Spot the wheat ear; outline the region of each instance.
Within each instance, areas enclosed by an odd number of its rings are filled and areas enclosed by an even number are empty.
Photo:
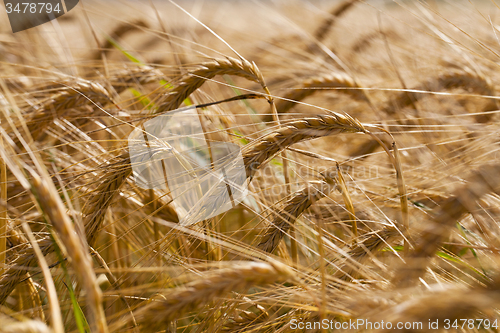
[[[78,236],[74,226],[66,212],[66,210],[53,184],[48,182],[37,175],[32,174],[33,190],[37,194],[40,205],[43,211],[49,218],[53,226],[60,238],[71,260],[72,266],[75,270],[77,276],[86,293],[88,309],[92,328],[98,332],[104,333],[108,332],[106,320],[102,304],[102,293],[98,286],[96,276],[92,267],[92,261],[89,254],[85,249],[80,238]]]
[[[364,239],[356,243],[347,253],[345,259],[345,263],[338,272],[337,277],[343,280],[349,281],[359,275],[359,267],[361,267],[369,256],[369,254],[373,254],[380,250],[385,246],[387,246],[389,240],[401,234],[395,227],[387,227],[364,236]]]
[[[276,107],[278,114],[282,114],[288,112],[296,103],[301,101],[307,97],[313,95],[314,93],[326,90],[331,91],[327,88],[360,88],[353,78],[344,73],[332,73],[307,79],[302,83],[300,88],[294,89],[285,95],[282,100],[280,100],[276,103]],[[337,91],[357,97],[360,100],[369,101],[364,92],[364,91],[356,89],[336,89]],[[268,122],[273,120],[272,115],[267,115],[262,119],[267,122]]]
[[[43,101],[41,105],[32,107],[27,113],[30,117],[26,122],[27,127],[32,137],[36,140],[51,123],[55,119],[59,118],[70,109],[94,103],[104,105],[113,102],[110,94],[103,86],[98,83],[80,79],[76,83],[69,87],[64,87],[61,92],[54,95]]]
[[[139,67],[134,67],[128,68],[121,70],[116,71],[110,74],[108,81],[113,86],[117,93],[121,93],[132,85],[143,85],[156,82],[156,83],[160,83],[160,80],[165,76],[161,71],[150,66],[141,66]]]
[[[500,173],[500,165],[488,165],[482,167],[474,172],[467,180],[467,184],[457,190],[452,197],[447,200],[439,209],[433,220],[425,228],[419,238],[420,242],[416,244],[408,259],[412,267],[403,267],[400,269],[406,272],[397,276],[395,281],[397,284],[406,285],[412,282],[424,273],[428,264],[428,258],[435,254],[443,240],[448,236],[451,231],[454,224],[462,218],[464,214],[475,209],[475,202],[484,195],[491,192],[500,194],[500,181],[498,177]]]
[[[360,0],[345,0],[339,5],[333,8],[330,13],[327,19],[326,18],[319,27],[315,30],[314,36],[318,41],[322,41],[326,36],[332,28],[337,18],[338,18],[344,14],[355,4]]]
[[[187,97],[203,85],[207,81],[218,75],[232,75],[242,77],[258,83],[266,90],[267,88],[262,74],[255,63],[242,59],[240,60],[228,57],[225,59],[215,59],[211,62],[207,62],[202,64],[179,79],[179,84],[176,85],[174,89],[167,94],[165,99],[159,107],[157,113],[177,109]]]
[[[109,51],[113,49],[113,44],[112,40],[117,40],[124,37],[127,34],[134,31],[140,31],[141,28],[148,28],[147,23],[141,20],[138,20],[134,22],[130,22],[123,23],[117,26],[110,34],[110,38],[107,38],[105,42],[100,46],[100,50],[96,51],[93,57],[95,59],[101,59],[103,55],[107,54]]]
[[[433,91],[442,90],[447,90],[459,88],[467,89],[486,96],[495,96],[495,91],[489,79],[485,77],[472,72],[472,71],[467,70],[465,71],[448,71],[434,78],[429,79],[425,82],[410,90],[421,90],[425,91],[429,90]],[[389,115],[394,115],[399,108],[410,106],[410,105],[424,96],[425,94],[407,91],[400,93],[394,98],[388,101],[386,105],[382,107],[382,111]]]
[[[335,134],[347,132],[353,133],[358,132],[365,133],[367,132],[363,125],[356,119],[348,115],[343,115],[335,113],[327,115],[319,115],[313,118],[305,118],[287,123],[277,130],[267,135],[244,147],[243,152],[243,158],[247,173],[247,177],[252,177],[257,170],[267,161],[274,156],[291,145],[302,141]]]
[[[330,115],[321,115],[314,118],[306,118],[288,123],[276,131],[260,139],[244,148],[243,155],[247,176],[250,177],[271,158],[287,147],[298,142],[323,136],[344,132],[366,132],[362,124],[355,119],[347,115],[334,114]],[[89,245],[93,245],[100,229],[106,210],[118,194],[121,187],[132,172],[128,152],[118,157],[116,162],[109,165],[101,183],[88,200],[84,207],[86,237]],[[26,270],[10,268],[0,281],[3,286],[0,290],[0,305],[21,279]],[[36,262],[36,258],[31,248],[20,254],[15,266],[22,267],[32,267]],[[54,248],[50,246],[42,247],[44,254],[52,252]]]
[[[294,280],[294,273],[285,265],[279,263],[245,262],[247,263],[236,264],[231,268],[218,270],[204,274],[202,278],[175,289],[153,300],[148,304],[135,311],[134,315],[141,328],[147,331],[160,330],[165,329],[166,325],[172,320],[180,318],[185,314],[195,310],[218,298],[223,297],[232,291],[245,290],[253,286],[261,286],[281,282]],[[131,319],[129,318],[117,324],[121,327]]]
[[[378,321],[381,317],[387,322],[392,322],[433,323],[437,322],[439,326],[434,328],[444,332],[446,320],[448,320],[452,323],[456,320],[467,318],[475,318],[486,311],[498,307],[498,300],[495,296],[497,291],[478,287],[469,289],[461,288],[453,288],[443,291],[435,292],[400,303],[383,311],[376,314]],[[405,329],[404,332],[422,332],[422,326],[419,328],[412,325],[412,329]],[[394,330],[382,329],[377,332],[394,332]]]
[[[307,187],[292,194],[291,198],[285,202],[272,221],[262,237],[257,247],[262,250],[270,253],[276,250],[280,242],[291,226],[303,213],[306,210],[315,202],[326,196],[334,189],[335,185],[322,181],[317,181],[315,182],[311,182]]]

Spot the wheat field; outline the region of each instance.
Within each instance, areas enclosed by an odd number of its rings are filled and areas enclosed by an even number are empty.
[[[0,8],[0,332],[441,332],[498,332],[500,313],[500,96],[500,3],[495,0],[445,1],[354,0],[330,1],[161,1],[141,0],[99,1],[83,0],[76,8],[59,19],[25,31],[12,34],[4,7]],[[128,139],[132,132],[187,105],[196,112],[207,142],[229,144],[240,149],[246,196],[223,213],[198,221],[187,220],[172,188],[144,188],[137,180]],[[223,207],[223,198],[206,195],[209,208],[192,195],[188,209],[199,213]],[[193,180],[193,192],[202,187]]]

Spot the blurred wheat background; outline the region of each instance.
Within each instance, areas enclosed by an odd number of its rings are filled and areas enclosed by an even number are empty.
[[[500,4],[495,1],[194,1],[83,1],[71,12],[49,23],[13,35],[4,8],[0,6],[0,324],[0,332],[333,332],[335,325],[354,321],[423,323],[423,327],[394,328],[358,326],[355,331],[426,332],[430,321],[439,321],[439,330],[445,330],[445,320],[475,319],[474,325],[450,327],[452,331],[497,332],[500,302],[500,156],[499,152]],[[214,104],[197,109],[208,140],[239,144],[245,164],[249,194],[240,204],[223,214],[192,225],[181,225],[169,191],[141,189],[134,181],[127,144],[129,134],[147,120],[185,105]],[[329,326],[297,327],[297,323],[327,321]]]

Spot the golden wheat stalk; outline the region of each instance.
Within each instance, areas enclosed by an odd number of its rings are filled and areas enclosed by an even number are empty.
[[[285,265],[277,262],[270,263],[256,262],[244,262],[246,263],[234,264],[234,267],[219,270],[203,274],[201,278],[185,285],[176,288],[152,300],[146,305],[134,312],[134,316],[142,329],[147,331],[160,330],[165,329],[169,322],[197,309],[216,299],[223,297],[233,291],[242,291],[254,286],[263,286],[279,282],[291,281],[295,280],[293,271]],[[132,319],[129,317],[121,321],[112,329],[116,330],[129,322]]]

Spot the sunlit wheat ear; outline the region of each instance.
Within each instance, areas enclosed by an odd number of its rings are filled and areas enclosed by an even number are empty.
[[[395,227],[386,227],[383,229],[363,236],[362,240],[353,245],[352,249],[348,250],[346,256],[343,260],[344,264],[335,276],[343,280],[350,281],[351,279],[361,277],[363,270],[362,268],[367,259],[371,256],[376,256],[378,251],[387,246],[390,241],[401,234]]]
[[[479,75],[469,70],[465,71],[449,71],[439,75],[437,77],[431,78],[420,84],[411,90],[428,91],[438,91],[462,88],[480,95],[491,96],[497,95],[489,79]],[[425,93],[411,92],[399,92],[395,97],[390,99],[385,106],[382,107],[382,111],[390,115],[394,115],[399,108],[410,106],[413,102],[418,100],[426,95]],[[491,100],[491,104],[495,105],[495,100]]]
[[[85,217],[85,230],[88,244],[93,247],[99,231],[107,209],[114,199],[120,192],[121,187],[132,173],[132,169],[130,163],[129,153],[127,152],[119,156],[107,166],[104,173],[101,178],[102,180],[95,190],[89,196],[88,200],[83,208],[83,212]]]
[[[280,152],[293,144],[303,141],[335,134],[348,132],[353,133],[357,132],[366,133],[364,126],[356,119],[348,115],[334,113],[327,115],[320,115],[315,117],[301,119],[289,122],[285,124],[277,130],[251,143],[243,148],[242,152],[247,174],[247,178],[253,176],[258,169],[266,162]]]
[[[40,105],[32,107],[27,113],[30,116],[25,120],[32,137],[36,140],[51,123],[56,119],[61,117],[70,109],[89,105],[93,106],[93,103],[104,105],[113,103],[111,96],[107,90],[103,86],[98,83],[79,79],[76,83],[68,87],[64,86],[60,88],[62,91],[44,100]]]
[[[306,80],[302,83],[300,88],[290,90],[283,98],[283,100],[279,100],[276,104],[278,114],[282,114],[287,112],[297,104],[294,102],[299,102],[316,93],[320,93],[325,91],[329,92],[333,90],[340,93],[351,95],[355,98],[368,102],[369,102],[364,92],[364,91],[356,89],[334,89],[337,88],[360,88],[353,78],[344,73],[332,73],[330,74],[314,77]],[[271,115],[267,115],[262,119],[267,122],[268,122],[273,120]]]
[[[263,251],[271,253],[276,249],[286,233],[299,217],[315,202],[326,196],[335,188],[335,184],[321,181],[316,181],[311,183],[303,189],[292,194],[291,198],[285,202],[277,212],[270,214],[274,217],[265,231],[257,247]]]
[[[232,75],[242,77],[260,84],[265,89],[267,89],[264,79],[261,72],[255,64],[243,59],[241,60],[228,57],[225,59],[214,59],[213,61],[200,64],[196,69],[190,71],[179,79],[174,88],[166,95],[164,100],[157,110],[158,113],[165,111],[177,109],[187,97],[203,85],[206,81],[218,75]]]
[[[295,280],[293,271],[283,264],[279,263],[275,263],[271,264],[267,263],[247,262],[249,263],[235,263],[234,267],[205,273],[197,280],[182,286],[173,289],[152,300],[146,305],[134,312],[135,318],[143,330],[151,331],[164,329],[170,321],[181,318],[188,313],[193,311],[203,306],[212,301],[227,295],[232,291],[243,291],[254,286],[262,286],[280,282],[291,281]],[[117,329],[128,323],[131,318],[127,318],[117,323],[113,329]]]
[[[395,282],[401,285],[406,285],[412,283],[424,274],[429,262],[429,258],[434,255],[443,241],[451,232],[455,224],[462,219],[467,212],[473,211],[476,207],[476,201],[486,194],[492,192],[498,194],[500,193],[500,165],[486,165],[474,171],[468,179],[466,184],[454,192],[453,196],[445,201],[437,210],[436,214],[432,222],[428,223],[422,233],[418,238],[420,240],[410,254],[407,265],[400,267],[400,270],[405,274],[398,274]]]

